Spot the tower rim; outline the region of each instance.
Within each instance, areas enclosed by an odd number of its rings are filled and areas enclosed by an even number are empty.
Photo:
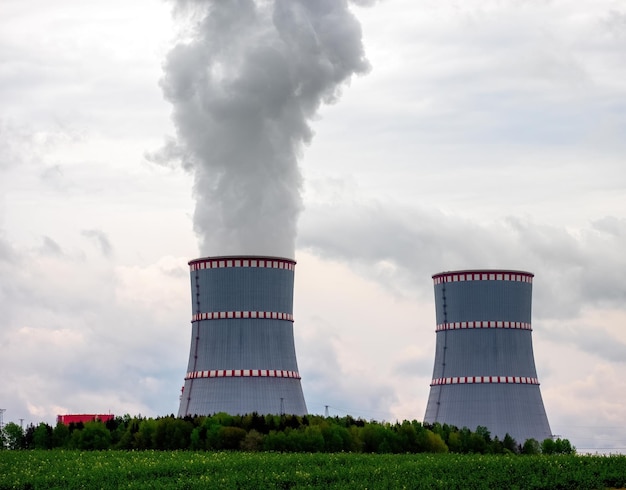
[[[188,266],[194,264],[209,260],[213,261],[214,260],[270,260],[287,262],[295,265],[297,263],[294,259],[286,257],[266,255],[245,255],[227,255],[205,256],[193,259],[188,262]]]
[[[531,272],[519,270],[509,269],[490,269],[482,268],[480,269],[474,269],[452,270],[440,272],[432,275],[431,277],[434,279],[442,277],[446,277],[451,275],[468,274],[512,274],[521,275],[532,278],[536,275]]]

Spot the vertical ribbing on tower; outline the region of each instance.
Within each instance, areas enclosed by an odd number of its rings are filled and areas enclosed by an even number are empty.
[[[228,256],[200,258],[190,262],[192,298],[192,335],[187,373],[185,377],[184,393],[178,415],[208,415],[219,412],[242,414],[256,412],[260,414],[292,414],[303,415],[307,413],[296,360],[293,330],[293,294],[295,261],[279,257]]]
[[[539,388],[533,353],[531,321],[533,273],[518,271],[492,270],[472,270],[439,273],[433,276],[435,293],[436,321],[436,342],[435,359],[430,393],[424,420],[425,424],[437,422],[475,430],[477,426],[487,427],[493,436],[504,437],[507,432],[520,443],[531,437],[539,441],[552,436]]]

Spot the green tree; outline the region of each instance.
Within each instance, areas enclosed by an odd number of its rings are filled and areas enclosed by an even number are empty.
[[[469,440],[469,453],[483,454],[487,453],[488,445],[482,436],[473,432]]]
[[[264,437],[261,433],[254,429],[251,429],[246,435],[244,439],[240,442],[240,448],[245,451],[258,451],[262,450]]]
[[[231,415],[224,412],[220,412],[209,418],[211,418],[217,424],[224,427],[229,426],[235,426],[235,418]]]
[[[301,450],[308,452],[320,452],[324,451],[325,447],[325,440],[320,427],[318,426],[308,426],[303,429],[296,431],[303,434],[302,446]]]
[[[492,454],[504,454],[505,450],[503,442],[499,440],[500,439],[496,436],[495,436],[489,445],[488,452]]]
[[[271,430],[264,438],[263,447],[264,450],[273,451],[287,451],[287,437],[285,432],[279,432],[275,430]]]
[[[155,432],[153,436],[154,448],[162,450],[167,450],[188,449],[190,446],[190,437],[194,428],[192,422],[170,416],[162,418],[157,420]]]
[[[265,434],[268,433],[268,429],[265,418],[261,416],[256,412],[253,412],[250,416],[251,419],[250,422],[249,430],[254,430],[261,434]]]
[[[124,416],[124,424],[125,428],[120,431],[121,424],[118,428],[121,433],[119,440],[116,444],[116,449],[131,449],[135,448],[136,441],[135,436],[139,429],[141,421],[139,418],[135,417],[126,419],[127,416]]]
[[[514,438],[507,433],[504,438],[503,441],[503,445],[505,450],[509,451],[515,454],[519,453],[519,447],[517,443]]]
[[[128,413],[123,416],[117,416],[113,419],[107,421],[105,425],[111,434],[111,447],[119,447],[124,436],[127,430],[129,424],[132,419]]]
[[[403,452],[410,452],[412,453],[417,451],[417,432],[415,427],[410,421],[404,420],[401,424],[397,424],[395,426],[398,438],[397,438],[400,451]]]
[[[206,430],[199,427],[195,427],[192,431],[190,435],[190,449],[195,451],[207,448],[206,447]]]
[[[41,422],[38,426],[34,428],[32,436],[32,444],[33,448],[38,449],[50,449],[52,446],[52,435],[53,429],[47,423]]]
[[[556,446],[554,440],[550,438],[547,438],[542,441],[541,446],[541,453],[543,454],[550,455],[555,454],[555,450]]]
[[[219,432],[222,426],[218,422],[214,417],[207,417],[203,422],[201,428],[203,430],[204,436],[205,445],[206,449],[221,449],[221,440]]]
[[[549,455],[558,454],[575,454],[575,450],[567,439],[558,438],[554,440],[550,438],[546,438],[541,444],[541,453]]]
[[[426,434],[426,451],[433,453],[448,453],[448,448],[441,436],[427,429]]]
[[[26,447],[26,443],[24,431],[21,426],[12,422],[10,422],[5,425],[3,430],[4,442],[8,449],[23,449]]]
[[[154,436],[156,432],[157,422],[153,419],[145,419],[140,422],[139,427],[137,431],[134,435],[134,442],[133,447],[136,449],[154,449]]]
[[[283,432],[286,436],[286,446],[285,450],[288,452],[301,452],[305,451],[305,439],[304,432],[299,430],[295,430],[290,427],[285,427]]]
[[[464,427],[458,431],[461,443],[461,448],[460,452],[466,454],[471,452],[471,437],[473,433],[466,427]]]
[[[462,445],[461,436],[458,431],[454,431],[449,434],[447,444],[449,448],[450,452],[458,453],[462,452]]]
[[[344,427],[333,422],[330,423],[325,420],[318,425],[324,440],[324,450],[327,452],[331,452],[350,451],[351,447],[351,438],[349,430]]]
[[[111,434],[102,421],[95,421],[93,422],[86,422],[82,430],[74,432],[71,437],[72,445],[78,449],[85,450],[102,450],[109,449],[111,445]],[[78,435],[75,438],[74,434]]]
[[[533,455],[540,454],[541,449],[540,445],[536,439],[530,438],[525,441],[522,448],[522,454],[529,455]]]
[[[218,433],[219,438],[218,449],[225,449],[232,450],[239,449],[241,443],[246,436],[246,432],[244,429],[237,427],[220,427]]]
[[[350,451],[360,453],[364,451],[365,445],[361,436],[361,431],[363,426],[355,424],[350,426],[348,430],[350,437]]]
[[[475,434],[483,438],[485,442],[485,443],[489,444],[491,441],[491,436],[490,431],[486,428],[488,427],[481,426],[477,426],[476,431],[475,429]]]
[[[555,454],[575,454],[577,449],[571,445],[570,440],[557,438],[555,442]]]
[[[58,421],[53,430],[52,435],[52,447],[56,447],[60,448],[68,446],[70,439],[70,430],[68,426]]]

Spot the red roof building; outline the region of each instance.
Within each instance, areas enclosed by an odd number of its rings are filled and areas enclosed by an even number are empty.
[[[69,414],[65,415],[57,415],[57,423],[63,423],[64,425],[68,425],[72,423],[83,423],[95,421],[100,421],[105,423],[114,418],[114,414]]]

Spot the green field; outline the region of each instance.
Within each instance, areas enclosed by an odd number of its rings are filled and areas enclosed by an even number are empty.
[[[306,488],[333,489],[357,488],[362,489],[455,489],[503,488],[520,489],[589,489],[620,488],[626,486],[626,456],[544,456],[465,455],[447,454],[386,455],[340,453],[332,454],[160,451],[106,451],[35,450],[31,451],[0,451],[0,489],[206,489],[302,489]]]

